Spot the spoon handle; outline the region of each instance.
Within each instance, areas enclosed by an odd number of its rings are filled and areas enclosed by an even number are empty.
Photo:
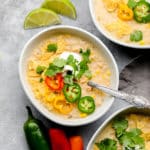
[[[101,90],[106,93],[117,98],[119,98],[126,101],[131,104],[133,105],[137,105],[138,107],[149,108],[150,108],[150,101],[144,97],[142,96],[137,96],[133,95],[120,91],[114,90],[98,84],[92,81],[89,81],[88,84],[90,86],[98,89]]]

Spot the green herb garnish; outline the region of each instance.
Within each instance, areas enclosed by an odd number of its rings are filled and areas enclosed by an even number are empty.
[[[145,150],[145,147],[144,140],[141,136],[140,138],[141,133],[142,133],[140,129],[136,128],[132,129],[129,130],[131,131],[127,131],[128,123],[128,121],[123,117],[118,117],[116,118],[115,118],[112,124],[112,126],[115,130],[116,134],[116,136],[118,139],[120,143],[123,147],[123,149],[128,150],[137,150],[135,149],[141,150]]]
[[[78,61],[72,56],[74,55],[69,55],[67,59],[67,60],[66,64],[72,66],[74,70],[74,72],[78,71]]]
[[[44,66],[39,66],[41,65],[37,66],[36,71],[37,74],[42,74],[42,72],[47,68]]]
[[[66,60],[59,58],[55,58],[53,62],[54,65],[61,68],[62,66],[63,68],[66,64]]]
[[[82,56],[83,61],[87,62],[85,63],[90,63],[90,61],[89,57],[91,53],[90,49],[88,49],[84,52],[81,48],[80,51],[80,52]]]
[[[40,83],[43,82],[43,78],[40,78],[39,81]]]
[[[45,73],[45,76],[50,76],[48,77],[54,76],[58,73],[62,72],[63,68],[64,67],[59,67],[54,65],[54,64],[51,63],[47,69]]]
[[[141,136],[140,138],[141,133],[142,133],[140,129],[136,128],[134,129],[129,130],[131,131],[126,131],[119,139],[120,144],[124,145],[123,146],[123,149],[128,150],[137,150],[135,149],[141,150],[145,150],[145,145],[144,140]]]
[[[116,132],[116,137],[118,138],[123,135],[123,134],[127,128],[128,126],[128,121],[123,117],[118,117],[114,119],[112,125],[113,129],[114,128]]]
[[[135,30],[134,32],[130,34],[130,40],[136,42],[141,41],[143,38],[143,33],[139,30]]]
[[[83,74],[88,78],[91,79],[92,75],[90,69],[89,71],[88,63],[90,63],[90,59],[89,58],[90,54],[90,50],[88,48],[84,53],[83,49],[82,52],[80,52],[82,56],[82,61],[80,63],[75,59],[73,55],[69,55],[67,59],[67,60],[59,58],[55,58],[54,60],[49,66],[45,72],[45,75],[48,76],[54,76],[58,73],[62,72],[65,65],[68,65],[72,67],[74,71],[73,71],[74,73],[65,77],[64,78],[64,82],[68,84],[70,83],[71,84],[73,83],[73,79],[76,79],[77,80],[81,78]]]
[[[73,80],[74,76],[72,75],[66,75],[64,78],[64,83],[67,84],[72,85],[73,84]]]
[[[95,143],[99,149],[100,150],[117,150],[117,142],[116,141],[112,139],[107,138],[103,140],[99,143]]]
[[[58,48],[57,45],[58,44],[52,43],[54,44],[49,44],[47,47],[47,51],[50,52],[56,52]]]
[[[132,9],[136,7],[134,6],[138,5],[136,4],[142,0],[128,0],[128,1],[127,5]]]
[[[84,73],[85,76],[90,80],[92,78],[92,74],[90,70],[86,70]]]
[[[142,132],[140,129],[136,128],[131,129],[128,131],[127,132],[128,125],[128,121],[123,117],[117,117],[113,120],[112,125],[112,126],[115,130],[116,136],[119,142],[122,146],[122,149],[125,150],[145,150],[145,146],[144,139],[141,137],[139,136],[143,133]],[[98,143],[95,143],[98,147],[101,150],[117,150],[117,141],[116,141],[112,139],[107,138]]]
[[[87,76],[86,70],[87,71],[89,71],[88,63],[90,63],[90,58],[89,58],[91,51],[90,53],[90,49],[88,49],[84,52],[81,48],[80,50],[80,54],[82,55],[82,60],[79,64],[79,68],[80,68],[77,74],[76,73],[76,78],[79,79],[83,76],[82,75],[86,73]]]
[[[62,72],[65,65],[66,65],[66,61],[63,59],[59,58],[55,58],[53,62],[49,64],[49,66],[46,71],[45,74],[47,76],[54,76],[58,73]]]

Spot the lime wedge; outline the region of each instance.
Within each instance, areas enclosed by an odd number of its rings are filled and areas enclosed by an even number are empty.
[[[35,28],[39,27],[52,25],[56,24],[60,24],[61,22],[61,21],[58,15],[54,12],[50,10],[42,8],[37,8],[39,9],[36,9],[30,12],[26,17],[24,23],[24,28],[27,29]]]
[[[70,0],[45,0],[42,5],[41,7],[43,8],[50,9],[56,12],[57,13],[58,13],[65,16],[69,17],[73,19],[76,19],[77,15],[76,14],[76,10],[74,6],[71,2]]]

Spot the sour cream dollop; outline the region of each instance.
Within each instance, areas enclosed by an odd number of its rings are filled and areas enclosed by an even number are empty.
[[[72,55],[78,62],[81,62],[82,58],[81,58],[80,54],[73,52],[63,52],[60,56],[60,58],[67,60],[67,58],[70,56],[68,55]]]
[[[71,54],[74,58],[75,59],[79,62],[76,63],[79,64],[81,62],[82,58],[80,54],[73,52],[63,52],[60,56],[59,58],[66,60],[67,60],[67,59]],[[64,72],[71,71],[73,74],[74,72],[74,68],[73,67],[69,65],[65,65],[64,68]]]

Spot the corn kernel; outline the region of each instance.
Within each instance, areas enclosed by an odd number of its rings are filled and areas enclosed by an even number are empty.
[[[97,77],[96,76],[95,72],[92,77],[93,78]]]
[[[110,70],[107,70],[106,73],[109,77],[111,74]]]
[[[96,96],[97,95],[92,94],[94,95],[91,95],[95,100]]]
[[[100,70],[96,70],[96,72],[94,73],[99,74],[100,72]]]
[[[139,43],[141,45],[145,45],[145,43],[142,39]]]
[[[147,26],[147,28],[150,28],[150,23],[148,23]]]
[[[85,113],[81,113],[80,116],[82,118],[87,117],[87,114]]]
[[[45,101],[52,102],[56,99],[55,98],[50,96],[46,96],[45,98],[47,100]]]

